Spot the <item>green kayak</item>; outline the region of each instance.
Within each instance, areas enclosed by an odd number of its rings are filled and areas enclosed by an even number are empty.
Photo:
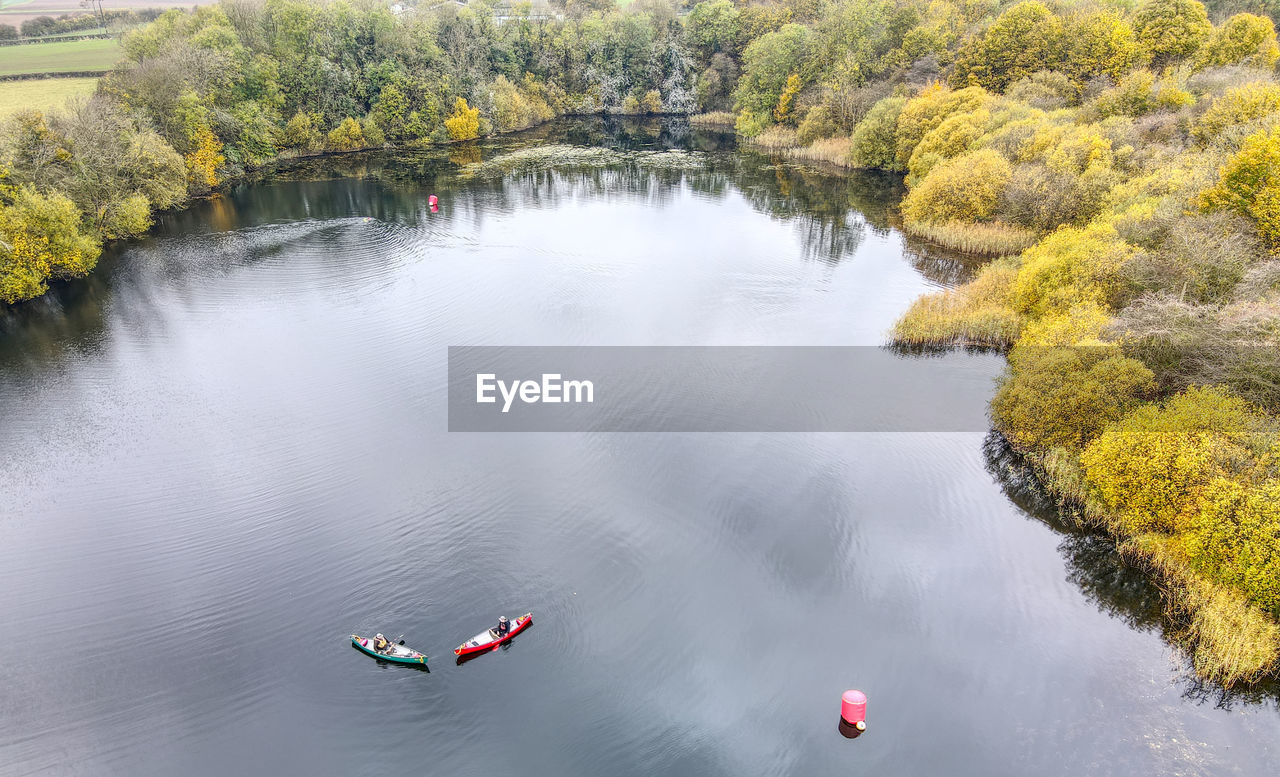
[[[375,650],[373,638],[363,638],[354,634],[350,636],[352,644],[362,652],[377,659],[397,663],[425,666],[427,661],[426,655],[399,644],[389,643],[387,648],[383,651]]]

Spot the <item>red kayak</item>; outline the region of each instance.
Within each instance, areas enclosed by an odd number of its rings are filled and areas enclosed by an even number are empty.
[[[489,629],[475,636],[455,649],[455,655],[461,657],[492,649],[508,641],[530,625],[533,619],[530,612],[513,620],[511,627],[506,635],[499,638],[495,629]]]

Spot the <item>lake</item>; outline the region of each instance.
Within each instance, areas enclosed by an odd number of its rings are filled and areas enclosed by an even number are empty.
[[[896,225],[901,183],[873,174],[843,177],[782,165],[675,119],[634,123],[583,118],[472,146],[305,161],[159,220],[150,237],[113,249],[95,274],[0,316],[0,683],[0,775],[446,774],[609,775],[1260,775],[1280,770],[1280,713],[1274,688],[1229,693],[1189,681],[1184,658],[1168,644],[1157,591],[1101,538],[1069,527],[996,437],[985,433],[449,433],[445,397],[449,345],[877,345],[914,298],[968,278],[976,265],[906,238]],[[503,649],[457,666],[451,649],[498,618],[532,610],[535,624]],[[351,648],[347,635],[381,631],[429,654],[430,671],[380,664]],[[852,742],[837,731],[841,691],[857,687],[868,693],[868,731]]]

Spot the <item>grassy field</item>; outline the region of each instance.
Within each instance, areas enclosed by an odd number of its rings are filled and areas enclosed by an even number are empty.
[[[24,108],[33,108],[45,111],[63,105],[68,98],[79,96],[88,96],[95,90],[98,78],[44,78],[5,82],[0,85],[0,120]]]
[[[50,74],[68,72],[104,72],[112,66],[122,54],[119,42],[115,39],[92,39],[84,40],[16,45],[0,47],[0,75],[39,74]],[[10,85],[6,84],[3,89],[7,90]]]

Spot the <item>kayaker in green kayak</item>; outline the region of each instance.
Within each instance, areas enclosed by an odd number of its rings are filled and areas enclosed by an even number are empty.
[[[379,633],[376,634],[373,642],[373,646],[376,652],[385,653],[390,645],[389,641],[385,638],[383,634]]]

